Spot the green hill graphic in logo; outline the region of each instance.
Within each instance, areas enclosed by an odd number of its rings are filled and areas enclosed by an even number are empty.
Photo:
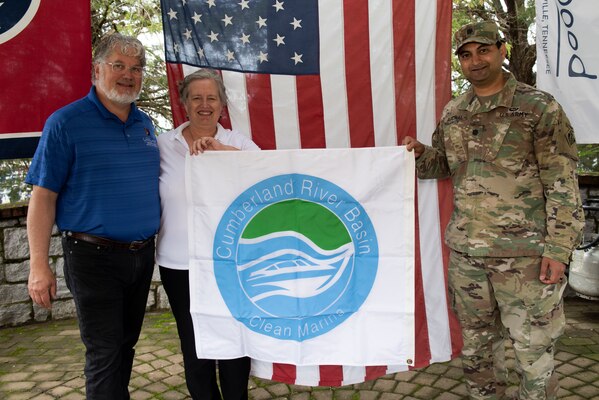
[[[324,249],[332,250],[352,241],[345,226],[337,216],[322,205],[304,200],[295,199],[273,204],[263,209],[248,223],[242,234],[242,239],[249,239],[259,237],[271,233],[283,231],[294,231],[302,234]]]

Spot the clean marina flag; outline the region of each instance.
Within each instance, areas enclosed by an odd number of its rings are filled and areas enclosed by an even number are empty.
[[[264,361],[300,365],[413,365],[415,351],[414,330],[414,157],[401,146],[378,148],[227,152],[206,152],[199,156],[186,156],[186,186],[188,198],[191,306],[198,357],[208,359],[237,358],[245,356]]]

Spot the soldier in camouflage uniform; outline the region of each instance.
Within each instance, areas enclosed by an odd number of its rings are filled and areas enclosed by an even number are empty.
[[[454,189],[454,210],[446,232],[446,243],[450,247],[449,286],[452,305],[462,325],[464,344],[462,355],[465,376],[471,399],[500,399],[505,393],[505,380],[493,372],[494,351],[502,340],[502,324],[514,347],[520,380],[519,399],[556,399],[558,387],[553,364],[554,346],[565,326],[562,297],[565,284],[564,272],[572,251],[581,240],[584,219],[576,177],[577,152],[573,130],[563,110],[552,96],[515,80],[513,75],[501,69],[507,50],[494,23],[483,22],[465,25],[455,35],[455,45],[463,73],[472,87],[461,96],[449,102],[432,137],[432,146],[426,146],[409,136],[403,142],[416,155],[418,176],[423,179],[451,177]]]

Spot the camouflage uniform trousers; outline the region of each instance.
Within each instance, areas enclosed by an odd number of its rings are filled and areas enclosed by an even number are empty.
[[[512,342],[516,359],[516,369],[520,378],[519,399],[556,399],[559,386],[554,370],[554,345],[565,329],[562,295],[566,284],[546,285],[539,281],[541,257],[517,257],[507,258],[485,257],[472,257],[452,250],[450,258],[449,287],[452,305],[461,323],[464,343],[462,358],[465,379],[471,399],[500,399],[504,396],[507,380],[503,347],[504,335]]]

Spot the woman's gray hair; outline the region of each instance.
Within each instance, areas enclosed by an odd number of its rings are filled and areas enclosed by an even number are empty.
[[[146,55],[144,46],[137,38],[130,36],[123,35],[119,33],[110,33],[103,37],[95,49],[92,64],[94,65],[104,61],[113,51],[117,50],[122,54],[138,58],[139,62],[142,67],[146,67]],[[95,82],[95,75],[92,68],[92,82]]]
[[[217,85],[220,99],[224,106],[226,106],[228,102],[228,98],[226,94],[224,83],[221,76],[215,70],[209,69],[200,69],[186,76],[183,80],[178,83],[178,85],[180,100],[184,105],[188,99],[189,93],[189,86],[193,81],[200,80],[209,79],[214,81]]]

